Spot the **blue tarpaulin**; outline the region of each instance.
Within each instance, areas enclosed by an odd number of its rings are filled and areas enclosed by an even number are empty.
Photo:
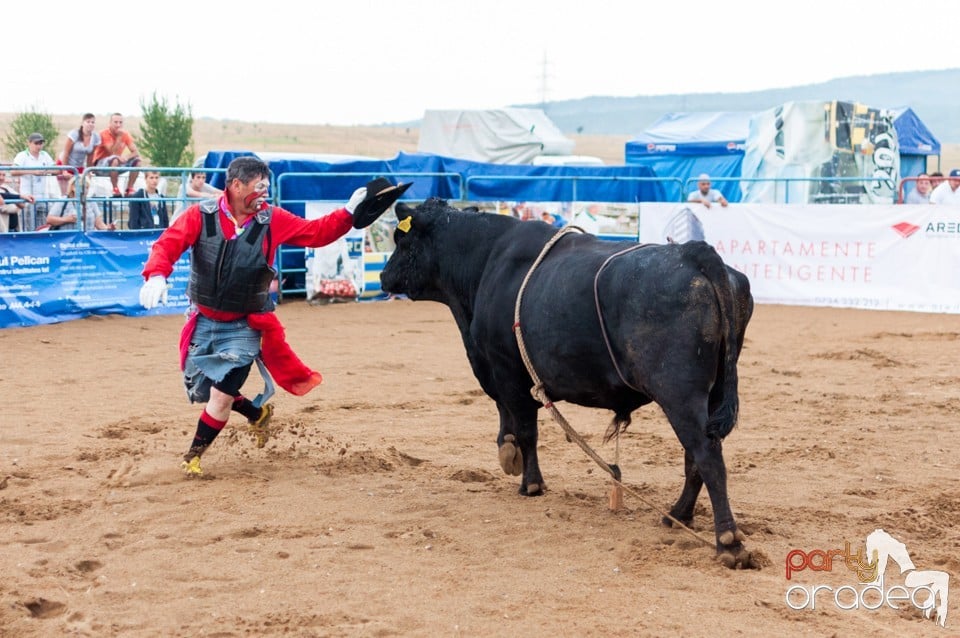
[[[412,181],[413,185],[402,199],[416,201],[438,196],[447,200],[489,201],[573,201],[618,202],[665,201],[663,185],[653,180],[656,176],[652,169],[642,166],[547,166],[490,164],[426,154],[400,152],[394,159],[382,160],[325,161],[316,159],[288,158],[278,154],[264,154],[264,159],[277,179],[285,173],[355,173],[359,175],[320,179],[299,179],[280,182],[282,200],[321,200],[346,201],[354,190],[376,175],[399,175],[399,181]],[[236,151],[212,151],[207,154],[204,164],[205,168],[225,168],[236,157],[256,153]],[[217,173],[210,182],[222,188],[223,173]],[[292,212],[302,212],[291,207]]]
[[[740,178],[743,159],[751,112],[708,112],[668,113],[635,138],[627,142],[625,148],[625,160],[628,165],[648,166],[659,176],[677,178],[683,183],[683,194],[678,182],[666,183],[666,195],[669,201],[682,201],[694,186],[686,182],[704,172],[714,178]],[[731,202],[740,201],[740,185],[735,181],[716,181],[713,185]]]
[[[910,107],[901,107],[893,109],[895,113],[894,125],[896,129],[900,153],[900,173],[902,177],[911,177],[927,171],[927,156],[940,156],[941,144]]]

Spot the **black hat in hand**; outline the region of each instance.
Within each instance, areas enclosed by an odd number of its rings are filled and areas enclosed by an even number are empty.
[[[370,225],[395,203],[412,184],[412,182],[394,185],[384,177],[379,177],[367,183],[366,187],[367,193],[365,199],[359,203],[353,213],[353,228],[364,228]]]

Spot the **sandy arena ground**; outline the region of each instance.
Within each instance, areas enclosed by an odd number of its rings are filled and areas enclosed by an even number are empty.
[[[293,300],[278,310],[297,353],[325,375],[325,383],[306,397],[277,397],[276,434],[263,450],[255,448],[236,415],[205,458],[205,478],[187,481],[177,470],[191,438],[201,406],[187,404],[176,364],[180,316],[142,318],[102,317],[42,327],[1,330],[3,404],[0,455],[0,635],[20,638],[62,635],[143,637],[164,636],[960,636],[960,486],[956,451],[960,428],[960,316],[759,305],[749,329],[741,364],[741,421],[725,443],[732,506],[751,547],[767,566],[758,571],[729,571],[694,535],[660,526],[658,508],[669,508],[682,488],[682,452],[657,406],[641,408],[621,443],[620,460],[628,490],[623,511],[608,510],[609,480],[543,411],[539,454],[548,492],[538,499],[518,496],[519,478],[503,475],[496,458],[496,406],[478,389],[448,309],[435,303],[399,301],[317,307]],[[791,550],[858,548],[875,528],[883,528],[906,545],[917,569],[949,572],[952,595],[945,629],[901,601],[898,608],[839,610],[829,594],[821,594],[816,609],[792,610],[784,599],[789,585],[858,586],[856,577],[838,560],[831,571],[802,571],[786,581],[784,561]],[[561,413],[611,462],[615,447],[600,445],[610,414],[561,403]],[[705,493],[700,494],[695,530],[712,539],[712,513]],[[887,585],[904,583],[892,562]]]

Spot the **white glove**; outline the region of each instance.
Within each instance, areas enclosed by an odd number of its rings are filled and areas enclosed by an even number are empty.
[[[167,305],[168,290],[165,278],[161,275],[152,275],[144,284],[141,288],[139,295],[139,303],[147,310],[157,307],[160,303]]]
[[[367,197],[367,191],[366,186],[356,189],[345,206],[345,208],[352,216],[357,206]]]

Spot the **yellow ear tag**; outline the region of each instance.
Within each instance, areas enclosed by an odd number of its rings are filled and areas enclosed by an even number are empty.
[[[405,233],[410,231],[411,227],[411,216],[407,216],[407,217],[400,221],[397,226],[397,229]]]

